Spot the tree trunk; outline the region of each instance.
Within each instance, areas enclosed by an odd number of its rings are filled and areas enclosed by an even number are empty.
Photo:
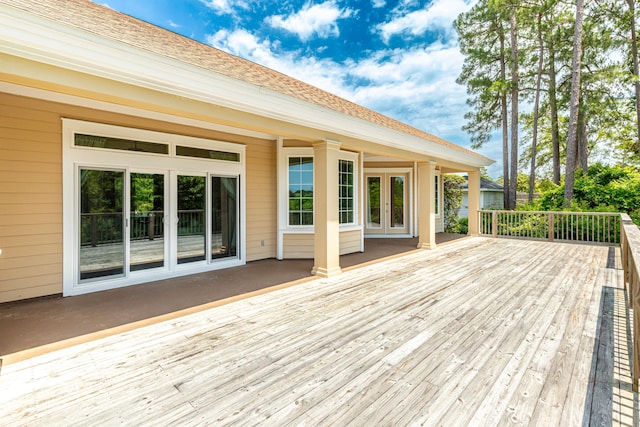
[[[634,86],[635,88],[636,123],[638,150],[640,153],[640,74],[638,58],[638,52],[636,31],[635,8],[635,0],[626,0],[629,7],[631,35],[631,50],[633,65]]]
[[[556,185],[560,185],[561,180],[560,165],[560,153],[559,130],[559,126],[558,111],[556,89],[557,85],[556,81],[555,58],[555,50],[552,42],[549,48],[549,101],[551,120],[552,146],[552,155],[553,181]]]
[[[588,171],[588,162],[587,129],[587,122],[585,109],[583,103],[579,109],[578,120],[578,131],[577,160],[576,169],[582,169],[586,175]]]
[[[580,89],[581,66],[582,46],[582,32],[583,22],[584,0],[577,0],[576,7],[576,16],[574,34],[574,42],[572,64],[572,72],[571,91],[570,108],[569,127],[567,143],[565,183],[564,196],[564,207],[570,207],[574,194],[574,186],[576,159],[578,140],[577,141]]]
[[[533,115],[533,125],[531,151],[531,163],[529,181],[529,190],[528,199],[529,203],[533,202],[535,186],[536,168],[537,141],[538,133],[539,107],[541,87],[541,81],[543,68],[544,48],[541,23],[542,17],[542,13],[538,13],[538,32],[539,54],[538,69],[536,79],[536,86]]]
[[[510,20],[511,46],[511,59],[512,63],[511,78],[511,129],[510,160],[509,203],[510,201],[509,209],[514,210],[516,205],[518,173],[518,125],[519,117],[518,106],[519,88],[518,49],[517,28],[516,5],[512,5]]]
[[[510,201],[509,186],[510,181],[509,176],[509,156],[508,121],[508,114],[507,95],[505,90],[503,88],[501,95],[501,106],[502,128],[503,161],[503,204],[504,208],[509,209],[511,205]],[[501,31],[500,36],[500,74],[502,82],[506,83],[506,70],[505,43],[504,32]]]

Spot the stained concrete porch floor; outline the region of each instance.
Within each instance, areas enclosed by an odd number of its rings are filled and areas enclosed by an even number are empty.
[[[278,261],[274,259],[249,262],[245,266],[214,271],[78,296],[63,298],[59,295],[50,297],[0,304],[0,362],[15,361],[57,348],[72,344],[84,338],[90,339],[98,335],[108,335],[127,329],[159,321],[182,313],[199,310],[199,306],[215,303],[222,304],[280,286],[286,286],[310,279],[310,271],[314,261],[308,259]],[[341,256],[341,265],[344,269],[415,250],[418,239],[391,238],[387,239],[365,239],[365,252]],[[441,233],[436,235],[436,243],[441,244],[467,236]]]

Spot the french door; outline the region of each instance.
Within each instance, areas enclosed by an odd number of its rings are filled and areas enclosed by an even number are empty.
[[[79,226],[77,244],[77,267],[79,283],[140,276],[148,271],[172,271],[194,265],[207,265],[220,260],[238,258],[239,204],[239,176],[222,176],[211,173],[193,174],[168,171],[143,171],[113,168],[78,167],[78,199],[77,222]]]
[[[386,172],[382,173],[364,173],[365,185],[366,207],[365,214],[365,234],[378,235],[409,234],[409,173],[402,173]]]

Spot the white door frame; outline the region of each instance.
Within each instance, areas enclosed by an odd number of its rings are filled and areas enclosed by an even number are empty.
[[[363,175],[364,175],[362,196],[364,199],[364,217],[365,237],[384,238],[412,237],[412,230],[414,230],[414,211],[415,201],[414,170],[410,167],[405,168],[364,168]],[[367,186],[367,176],[380,176],[382,181],[384,181],[384,197],[386,202],[389,196],[388,178],[392,176],[401,176],[406,175],[407,177],[405,185],[405,201],[406,205],[404,210],[407,218],[406,228],[406,232],[398,233],[388,232],[387,216],[385,212],[384,218],[384,225],[381,226],[380,233],[366,233],[366,216],[368,211],[367,198],[368,189]],[[380,209],[384,209],[383,205]]]

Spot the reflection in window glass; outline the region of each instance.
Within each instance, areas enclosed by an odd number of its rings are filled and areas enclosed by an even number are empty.
[[[439,177],[437,176],[435,176],[435,214],[438,215],[439,213]]]
[[[179,156],[191,157],[208,159],[228,161],[239,162],[240,160],[240,154],[235,152],[228,152],[216,150],[190,147],[182,146],[176,146],[176,154]]]
[[[189,176],[179,175],[177,179],[178,183],[177,205],[178,213],[178,239],[177,243],[178,247],[178,264],[200,261],[205,260],[205,236],[206,216],[205,206],[206,196],[206,178],[202,176]]]
[[[80,134],[76,134],[74,142],[76,146],[82,146],[87,147],[108,149],[141,152],[145,153],[168,154],[169,150],[167,144],[130,140],[117,138]]]
[[[367,228],[381,228],[381,204],[380,193],[381,177],[367,177],[367,204],[368,208],[367,213]]]
[[[212,187],[211,191],[212,195],[211,254],[212,259],[235,257],[237,256],[238,223],[237,211],[238,205],[237,200],[237,177],[212,177],[211,180]]]
[[[400,176],[392,176],[390,179],[390,198],[392,205],[392,213],[390,217],[390,226],[394,228],[400,228],[404,227],[404,177]]]
[[[313,157],[290,157],[288,167],[289,189],[289,225],[313,225]]]
[[[124,205],[123,201],[124,193],[124,171],[109,171],[86,169],[80,169],[80,237],[79,260],[80,279],[84,280],[108,276],[118,276],[124,274]]]
[[[131,173],[130,178],[131,183],[130,190],[130,267],[131,271],[162,267],[164,266],[164,250],[165,246],[164,231],[164,174]]]
[[[349,224],[354,223],[354,162],[346,160],[339,160],[339,208],[339,224]]]

